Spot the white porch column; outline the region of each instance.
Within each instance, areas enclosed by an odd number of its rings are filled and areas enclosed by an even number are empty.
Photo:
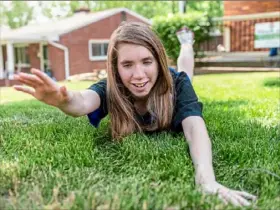
[[[179,13],[183,14],[186,13],[186,0],[180,0],[182,1],[178,1],[178,7]]]
[[[44,68],[44,59],[43,48],[43,44],[44,43],[40,42],[39,47],[40,62],[40,70],[44,72],[47,70],[45,69]]]
[[[14,69],[15,71],[14,67],[15,69],[14,60],[14,50],[12,42],[8,42],[7,45],[7,70],[9,73],[9,79],[13,79]]]
[[[223,38],[224,40],[223,41],[226,52],[230,52],[231,48],[231,41],[230,36],[231,36],[230,32],[230,28],[228,27],[224,27],[224,31]]]
[[[4,62],[2,50],[2,45],[0,45],[0,79],[3,79],[4,77],[4,66],[3,62]]]

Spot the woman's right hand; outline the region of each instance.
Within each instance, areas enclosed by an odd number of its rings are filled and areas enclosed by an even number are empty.
[[[72,96],[71,92],[67,91],[66,87],[64,86],[60,86],[43,72],[37,69],[32,68],[31,71],[32,74],[22,73],[15,75],[15,80],[19,81],[25,85],[30,86],[28,87],[20,85],[15,85],[14,87],[16,90],[24,92],[31,95],[40,101],[41,101],[49,105],[51,105],[59,108],[64,106],[68,104],[71,100]]]

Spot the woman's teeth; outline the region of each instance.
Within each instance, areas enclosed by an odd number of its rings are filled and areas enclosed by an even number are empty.
[[[134,86],[139,87],[143,87],[146,83],[147,82],[143,83],[133,84]]]

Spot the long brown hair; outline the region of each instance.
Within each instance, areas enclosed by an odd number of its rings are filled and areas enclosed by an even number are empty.
[[[108,110],[111,122],[111,132],[113,139],[118,140],[134,132],[162,130],[170,127],[173,114],[173,84],[171,75],[167,63],[167,58],[165,50],[161,42],[157,36],[148,25],[137,22],[123,22],[112,34],[108,48],[107,73],[107,96]],[[117,65],[118,57],[117,46],[121,43],[125,43],[141,45],[150,51],[158,62],[158,71],[159,71],[157,80],[149,95],[147,102],[147,110],[151,115],[153,120],[151,125],[147,126],[141,126],[137,120],[132,97],[128,89],[123,84],[120,78]]]

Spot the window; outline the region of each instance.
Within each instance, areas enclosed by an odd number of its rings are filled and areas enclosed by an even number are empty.
[[[20,64],[21,66],[24,65],[29,66],[30,64],[28,53],[28,46],[15,46],[14,50],[15,58],[15,63],[16,65]]]
[[[109,40],[90,40],[89,43],[89,59],[92,60],[106,60],[107,58],[107,53]]]
[[[43,66],[44,71],[49,70],[50,68],[50,63],[48,57],[48,47],[47,45],[43,45],[43,50],[42,48],[43,53],[43,57],[42,59],[43,65],[44,67]]]

